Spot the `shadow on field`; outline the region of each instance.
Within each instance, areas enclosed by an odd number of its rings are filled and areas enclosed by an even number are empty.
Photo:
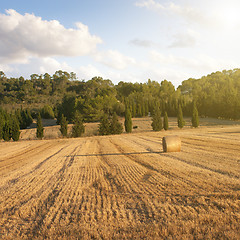
[[[65,157],[89,157],[104,156],[114,156],[129,155],[135,155],[150,154],[159,154],[164,153],[163,151],[159,152],[152,151],[150,152],[140,152],[124,153],[107,153],[91,154],[75,155],[69,155]]]

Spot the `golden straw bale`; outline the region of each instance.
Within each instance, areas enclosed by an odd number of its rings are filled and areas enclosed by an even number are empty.
[[[162,141],[163,149],[164,152],[180,152],[181,150],[181,140],[179,136],[174,135],[172,136],[167,136],[163,137]]]

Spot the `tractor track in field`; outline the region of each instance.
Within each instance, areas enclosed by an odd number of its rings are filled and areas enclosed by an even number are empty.
[[[5,239],[158,239],[183,238],[190,239],[194,236],[198,239],[222,239],[235,239],[240,233],[239,225],[240,197],[239,164],[234,155],[240,151],[234,140],[229,140],[229,146],[224,147],[224,141],[220,143],[208,133],[205,138],[202,132],[199,140],[191,128],[185,136],[181,130],[180,134],[182,139],[182,151],[178,153],[163,153],[161,145],[161,135],[151,131],[141,134],[129,134],[58,140],[50,140],[46,142],[34,141],[29,148],[28,142],[22,142],[11,144],[17,147],[12,154],[6,151],[0,156],[2,167],[0,178],[0,238]]]

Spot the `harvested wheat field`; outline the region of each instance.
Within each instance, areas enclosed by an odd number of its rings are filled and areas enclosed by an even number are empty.
[[[175,130],[156,132],[149,131],[103,137],[99,136],[71,139],[39,140],[0,143],[0,239],[7,239],[240,239],[240,126],[229,126],[215,127],[188,128],[181,130]],[[161,137],[172,134],[181,136],[182,146],[181,152],[163,153]]]

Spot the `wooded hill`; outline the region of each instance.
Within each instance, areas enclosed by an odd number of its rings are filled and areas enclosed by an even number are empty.
[[[184,116],[191,116],[193,107],[193,102],[195,102],[200,116],[205,116],[230,119],[240,119],[240,69],[212,73],[199,79],[190,79],[183,81],[181,85],[176,89],[170,81],[165,80],[160,83],[156,81],[149,80],[145,83],[129,83],[121,81],[115,86],[111,80],[105,80],[100,77],[95,77],[88,81],[78,81],[74,73],[68,73],[60,70],[51,76],[47,73],[43,75],[32,74],[29,79],[20,78],[7,78],[3,72],[0,72],[0,104],[2,108],[12,112],[15,108],[29,109],[34,118],[37,112],[50,107],[52,110],[51,117],[56,117],[62,114],[71,122],[77,110],[82,115],[85,122],[98,121],[102,118],[104,114],[112,115],[116,112],[119,116],[123,116],[125,111],[125,105],[129,108],[133,117],[140,117],[145,116],[152,112],[156,104],[160,107],[162,113],[167,112],[169,116],[176,116],[179,105],[181,105]]]

